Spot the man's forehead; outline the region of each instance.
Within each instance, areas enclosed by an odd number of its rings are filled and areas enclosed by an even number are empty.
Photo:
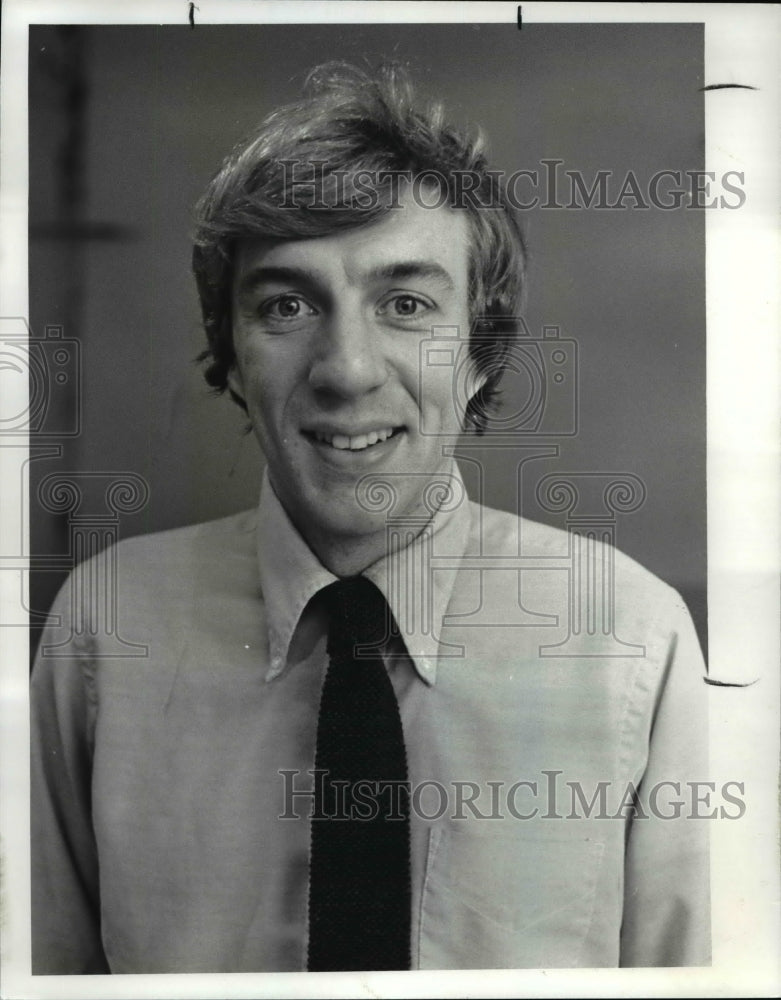
[[[339,271],[352,283],[362,283],[386,277],[419,277],[449,280],[451,284],[460,284],[466,277],[469,235],[468,223],[464,212],[446,208],[428,209],[417,206],[400,205],[372,223],[322,236],[297,239],[269,239],[254,237],[238,240],[235,277],[238,281],[250,271],[260,268],[288,268],[325,278]]]

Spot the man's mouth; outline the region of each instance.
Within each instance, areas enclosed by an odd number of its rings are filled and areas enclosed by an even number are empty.
[[[306,436],[320,443],[341,451],[361,451],[374,446],[387,440],[400,432],[403,428],[387,426],[352,436],[340,433],[331,434],[323,431],[305,431]]]

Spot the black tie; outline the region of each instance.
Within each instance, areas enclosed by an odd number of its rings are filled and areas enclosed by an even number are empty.
[[[410,969],[411,888],[409,826],[409,789],[402,725],[395,695],[378,647],[396,625],[381,592],[363,576],[338,581],[323,590],[330,616],[328,639],[329,666],[323,686],[317,731],[315,802],[311,840],[308,967],[309,971],[394,970]]]

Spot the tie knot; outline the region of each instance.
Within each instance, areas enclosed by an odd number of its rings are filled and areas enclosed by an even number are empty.
[[[325,588],[322,592],[330,615],[331,623],[329,634],[331,642],[351,644],[379,645],[390,635],[393,625],[389,606],[379,589],[367,577],[357,576],[339,580]]]

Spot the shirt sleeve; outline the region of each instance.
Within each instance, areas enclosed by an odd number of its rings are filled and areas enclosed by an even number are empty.
[[[101,943],[98,859],[91,817],[91,772],[95,705],[91,687],[90,660],[70,644],[48,649],[69,639],[71,632],[71,579],[59,593],[42,636],[33,670],[31,686],[31,861],[32,899],[32,974],[80,974],[109,972]]]
[[[651,727],[647,765],[639,787],[637,809],[629,825],[626,850],[624,908],[621,941],[621,965],[639,967],[703,966],[710,965],[709,820],[714,814],[714,797],[707,784],[707,689],[704,664],[694,627],[684,602],[676,595],[674,626],[667,643],[667,657]]]

